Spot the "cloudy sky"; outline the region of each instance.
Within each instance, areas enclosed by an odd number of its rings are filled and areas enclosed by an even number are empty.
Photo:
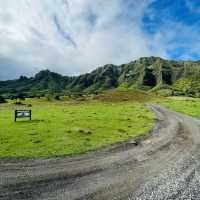
[[[31,76],[42,69],[49,69],[53,71],[67,75],[75,75],[91,71],[97,67],[109,63],[118,64],[125,63],[143,56],[160,56],[164,58],[179,59],[192,59],[196,60],[200,59],[200,0],[91,0],[0,0],[0,79],[2,80],[15,78],[21,75]]]

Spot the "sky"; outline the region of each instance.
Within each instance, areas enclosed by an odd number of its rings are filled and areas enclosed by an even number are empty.
[[[41,70],[46,69],[65,75],[77,75],[91,71],[102,65],[109,64],[118,64],[126,63],[144,56],[159,56],[167,59],[186,60],[200,60],[200,0],[0,0],[0,80],[14,79],[21,75],[32,76]]]

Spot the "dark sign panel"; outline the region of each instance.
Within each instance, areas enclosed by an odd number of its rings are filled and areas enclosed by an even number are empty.
[[[32,111],[30,110],[15,110],[15,123],[18,117],[19,118],[29,118],[31,120]]]

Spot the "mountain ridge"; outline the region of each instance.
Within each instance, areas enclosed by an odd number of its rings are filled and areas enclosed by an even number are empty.
[[[92,71],[78,76],[66,76],[47,70],[42,70],[33,77],[28,78],[22,75],[19,79],[4,81],[0,81],[0,95],[8,96],[23,92],[28,96],[42,96],[48,94],[52,94],[56,93],[60,94],[81,93],[89,93],[100,92],[105,90],[117,88],[124,89],[128,88],[131,89],[138,89],[161,93],[180,95],[193,95],[200,96],[200,78],[200,61],[183,61],[169,60],[158,57],[152,57],[143,57],[126,64],[119,65],[107,64]]]

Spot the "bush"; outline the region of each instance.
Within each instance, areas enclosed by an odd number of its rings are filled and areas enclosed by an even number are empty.
[[[173,91],[170,89],[160,89],[162,90],[158,90],[157,93],[158,95],[167,97],[168,96],[172,96],[173,95]]]
[[[18,106],[22,105],[26,105],[24,104],[20,101],[17,101],[13,103],[16,105],[20,105]]]
[[[59,95],[57,95],[53,98],[56,100],[61,100]]]
[[[25,95],[22,93],[20,93],[16,95],[11,97],[11,100],[23,100],[21,101],[25,100]]]
[[[6,101],[1,95],[0,98],[0,103],[6,103]]]
[[[21,93],[17,95],[17,99],[24,101],[25,99],[25,95]]]
[[[53,99],[52,95],[48,94],[46,94],[45,97],[47,100],[48,101],[52,101],[52,97]]]

